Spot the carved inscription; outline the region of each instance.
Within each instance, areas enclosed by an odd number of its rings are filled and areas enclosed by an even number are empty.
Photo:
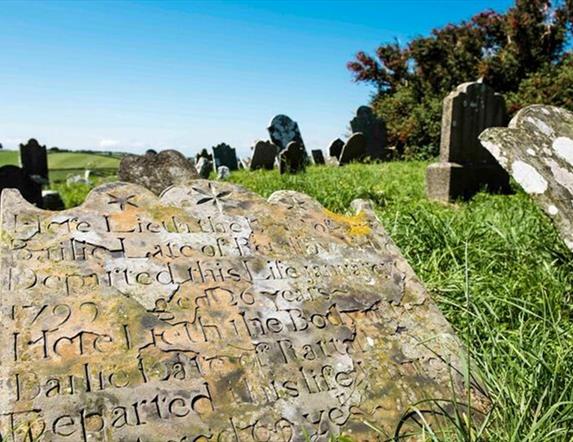
[[[120,183],[95,188],[82,207],[62,212],[43,212],[25,202],[15,190],[2,192],[2,232],[0,326],[0,441],[272,441],[321,440],[344,432],[368,439],[376,439],[369,423],[389,436],[411,404],[427,398],[467,397],[465,387],[470,387],[476,406],[488,406],[476,383],[464,387],[459,342],[365,202],[358,202],[358,215],[348,217],[330,213],[304,194],[277,192],[267,201],[234,185],[197,180],[191,186],[170,188],[160,199],[136,185]]]

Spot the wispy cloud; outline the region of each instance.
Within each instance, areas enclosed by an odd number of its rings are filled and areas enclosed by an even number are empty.
[[[119,146],[120,142],[119,140],[109,139],[101,139],[99,142],[99,147],[104,148],[111,148]]]

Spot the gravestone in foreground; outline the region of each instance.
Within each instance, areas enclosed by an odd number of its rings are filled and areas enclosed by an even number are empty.
[[[354,133],[347,141],[344,146],[340,155],[339,161],[339,165],[344,165],[352,162],[361,161],[367,156],[367,140],[365,136],[361,133]]]
[[[563,109],[551,106],[533,105],[519,111],[511,121],[508,128],[491,128],[483,132],[480,137],[481,143],[514,178],[554,221],[568,247],[573,251],[573,113]]]
[[[357,109],[356,116],[351,120],[350,125],[353,133],[362,133],[366,140],[366,148],[367,156],[373,159],[383,159],[385,155],[386,139],[386,126],[384,120],[375,115],[371,107],[367,106],[362,106]]]
[[[287,148],[279,153],[279,171],[281,175],[287,173],[294,174],[300,172],[304,172],[306,167],[306,159],[304,147],[300,143],[293,141],[288,144]]]
[[[225,143],[220,144],[212,148],[213,154],[214,166],[215,172],[220,168],[218,167],[224,166],[228,167],[230,171],[234,171],[238,170],[238,161],[236,155],[236,150],[230,146]]]
[[[231,184],[198,180],[185,187],[171,187],[159,198],[142,187],[126,183],[107,184],[92,190],[83,206],[54,214],[40,210],[25,202],[16,191],[8,190],[2,194],[0,268],[1,285],[0,320],[0,439],[4,441],[251,441],[324,441],[342,431],[359,441],[393,437],[400,418],[422,399],[466,398],[461,344],[365,201],[355,201],[356,216],[342,216],[328,211],[306,195],[285,191],[275,193],[267,200]],[[488,404],[477,384],[471,382],[472,406],[482,411]],[[419,429],[413,419],[406,419],[399,435]],[[418,406],[430,411],[432,402]],[[379,435],[366,424],[382,429]],[[432,422],[432,415],[424,412],[424,418]]]
[[[340,159],[340,155],[344,146],[344,142],[339,138],[338,138],[333,141],[332,142],[329,147],[329,156],[334,157],[338,160]]]
[[[250,164],[250,170],[256,170],[258,169],[273,170],[278,151],[278,147],[269,141],[264,141],[260,140],[256,142],[253,148],[253,152],[252,157]]]
[[[169,186],[186,183],[198,177],[198,174],[192,162],[179,152],[174,150],[165,150],[158,154],[150,152],[142,156],[136,155],[127,155],[123,157],[120,163],[118,176],[120,180],[141,185],[158,195]]]
[[[316,150],[312,150],[311,152],[315,165],[324,165],[325,163],[325,159],[322,150],[318,149]]]
[[[490,154],[480,143],[478,138],[481,132],[488,127],[503,126],[505,122],[505,103],[502,95],[495,92],[491,87],[479,82],[461,84],[444,99],[443,107],[440,148],[440,162],[429,165],[426,174],[427,195],[430,199],[442,201],[452,201],[458,198],[468,198],[484,187],[491,191],[507,192],[509,188],[509,177]]]

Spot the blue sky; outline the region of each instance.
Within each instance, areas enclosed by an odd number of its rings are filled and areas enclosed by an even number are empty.
[[[487,8],[506,10],[512,0],[278,1],[67,1],[11,2],[4,0],[0,3],[0,144],[12,149],[22,140],[35,136],[44,144],[72,149],[89,148],[142,152],[147,148],[177,148],[188,155],[224,141],[237,148],[245,156],[255,140],[268,138],[266,127],[274,114],[285,113],[298,122],[307,148],[326,148],[331,140],[345,134],[347,125],[357,107],[367,103],[372,90],[368,86],[355,84],[345,66],[358,50],[373,51],[379,44],[397,39],[405,43],[412,37],[426,34],[434,27],[461,20]]]

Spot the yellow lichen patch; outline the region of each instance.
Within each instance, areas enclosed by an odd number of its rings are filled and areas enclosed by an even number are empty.
[[[348,231],[350,235],[354,235],[359,236],[367,235],[371,233],[371,229],[367,222],[365,212],[360,212],[353,216],[348,216],[339,214],[332,212],[327,209],[324,209],[326,216],[339,223],[347,226]]]
[[[0,242],[4,244],[10,244],[12,240],[12,235],[7,231],[3,229],[0,229]]]

